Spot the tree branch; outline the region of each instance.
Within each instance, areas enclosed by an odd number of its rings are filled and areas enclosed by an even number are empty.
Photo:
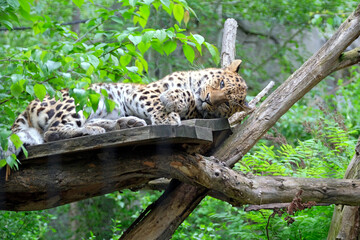
[[[334,70],[332,71],[337,71],[342,69],[356,64],[360,62],[360,47],[357,47],[349,51],[343,53],[340,57],[336,66],[334,66]]]
[[[270,81],[270,82],[257,96],[252,99],[249,103],[250,110],[246,111],[238,112],[233,115],[229,118],[229,123],[234,126],[239,123],[248,115],[254,111],[255,111],[256,107],[256,104],[260,102],[260,101],[264,96],[268,94],[268,92],[272,89],[275,84],[274,81]]]
[[[223,68],[229,66],[231,63],[235,58],[235,47],[237,28],[238,24],[237,23],[234,19],[230,18],[225,21],[224,28],[224,32],[222,41],[221,62],[221,67]]]

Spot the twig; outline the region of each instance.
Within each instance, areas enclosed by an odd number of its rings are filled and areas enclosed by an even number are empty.
[[[0,59],[0,62],[8,62],[6,61],[11,62],[20,62],[24,61],[25,62],[30,60],[22,59],[14,59],[8,58],[6,59]]]
[[[269,230],[268,230],[270,223],[270,219],[274,217],[275,216],[275,212],[273,212],[268,218],[266,226],[266,230],[265,228],[266,232],[266,235],[268,240],[270,240],[269,234]]]
[[[277,209],[288,208],[289,207],[291,203],[273,203],[275,204],[271,204],[253,205],[249,205],[248,207],[244,208],[244,211],[248,212],[251,211],[257,211],[265,209],[266,210],[272,210]],[[332,205],[329,203],[317,203],[316,206],[327,206]]]
[[[262,66],[266,63],[268,62],[277,54],[294,38],[308,26],[306,25],[305,25],[299,29],[285,41],[282,45],[278,47],[276,51],[275,51],[269,56],[265,59],[259,64],[254,67],[251,68],[251,70],[255,71],[257,69]]]
[[[100,57],[106,56],[105,55],[113,52],[122,47],[122,45],[119,46],[107,52],[104,52]]]
[[[274,81],[271,81],[257,96],[252,99],[249,103],[250,110],[239,112],[236,113],[229,118],[229,121],[230,125],[234,126],[239,123],[248,115],[253,112],[256,108],[256,104],[266,95],[267,95],[270,89],[273,88],[274,84],[275,84]]]
[[[13,96],[9,97],[9,98],[4,100],[0,102],[0,106],[1,105],[5,103],[14,98],[14,96]]]
[[[74,42],[74,44],[79,42],[81,41],[90,33],[104,23],[104,21],[101,22],[93,27],[82,36]]]
[[[67,25],[73,25],[81,23],[84,23],[88,21],[90,19],[83,19],[85,20],[80,20],[69,22],[59,24],[62,26]],[[31,27],[15,27],[10,30],[16,31],[17,29],[17,31],[22,30],[29,30],[34,28]],[[9,29],[5,28],[0,28],[0,31],[9,31]]]

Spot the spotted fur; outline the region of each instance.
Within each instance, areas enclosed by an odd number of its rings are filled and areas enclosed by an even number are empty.
[[[31,102],[23,113],[19,115],[12,127],[12,131],[17,134],[26,145],[35,145],[45,142],[87,135],[92,135],[125,128],[152,125],[165,124],[180,125],[182,119],[228,117],[237,112],[246,108],[245,98],[247,89],[246,83],[237,73],[242,60],[235,60],[230,66],[224,69],[217,69],[213,68],[195,71],[177,72],[171,74],[158,81],[146,85],[118,83],[104,83],[94,84],[90,87],[99,94],[102,89],[106,90],[109,98],[116,102],[116,108],[111,112],[107,113],[104,98],[100,99],[97,111],[92,113],[86,120],[81,110],[77,113],[75,109],[74,99],[70,97],[68,91],[62,90],[62,101],[47,97],[42,101],[37,99]],[[9,147],[10,151],[14,152],[14,148]]]

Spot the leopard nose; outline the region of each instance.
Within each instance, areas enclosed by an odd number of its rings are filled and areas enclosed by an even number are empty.
[[[208,92],[207,95],[205,99],[205,102],[209,104],[210,105],[212,105],[210,100],[210,96]]]

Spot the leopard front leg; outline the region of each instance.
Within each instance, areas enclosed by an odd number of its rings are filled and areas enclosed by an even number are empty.
[[[193,94],[191,91],[182,89],[180,88],[173,88],[175,89],[170,89],[164,92],[160,95],[160,100],[161,102],[164,106],[167,112],[171,113],[172,112],[178,113],[182,118],[189,118],[189,115],[193,112],[194,112],[196,107],[195,103],[195,99]]]
[[[179,114],[175,112],[168,113],[162,112],[155,112],[157,111],[153,112],[150,118],[151,124],[154,125],[162,125],[166,124],[171,125],[181,125],[181,119]]]

